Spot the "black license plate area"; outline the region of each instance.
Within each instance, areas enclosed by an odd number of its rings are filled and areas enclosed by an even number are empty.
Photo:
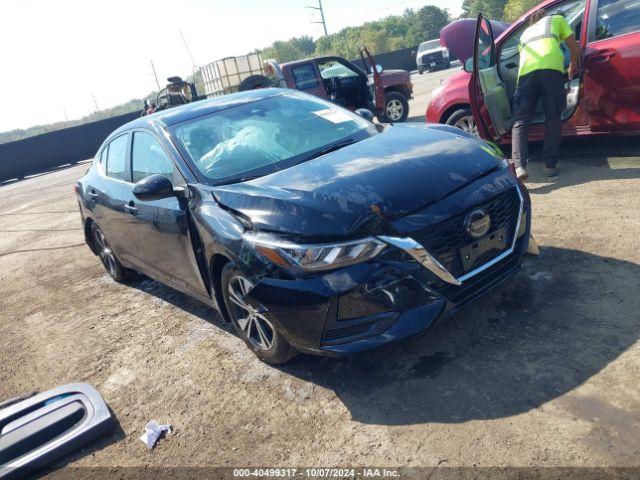
[[[463,267],[465,272],[469,271],[474,265],[477,259],[484,254],[492,250],[502,251],[507,249],[507,236],[505,228],[501,228],[474,242],[460,249],[460,254]]]

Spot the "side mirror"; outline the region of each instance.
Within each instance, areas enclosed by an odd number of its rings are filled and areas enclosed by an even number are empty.
[[[473,73],[473,57],[469,57],[464,63],[463,66],[463,70],[468,73]]]
[[[158,174],[154,174],[141,180],[135,184],[132,191],[135,197],[144,201],[157,200],[170,197],[175,195],[173,186],[170,180],[165,176]]]
[[[355,113],[361,117],[371,122],[373,122],[374,115],[372,111],[368,109],[364,108],[360,108],[355,110]]]

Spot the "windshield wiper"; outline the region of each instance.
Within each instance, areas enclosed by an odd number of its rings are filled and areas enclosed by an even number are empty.
[[[301,160],[302,161],[297,163],[300,163],[313,159],[355,143],[358,141],[350,137],[349,138],[339,141],[317,151]]]
[[[257,175],[242,177],[234,178],[224,181],[215,184],[214,186],[220,186],[232,184],[239,183],[252,180],[266,175],[268,174],[260,174],[262,175]]]

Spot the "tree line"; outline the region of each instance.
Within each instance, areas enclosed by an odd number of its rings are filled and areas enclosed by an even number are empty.
[[[425,40],[437,38],[440,30],[452,20],[447,10],[432,5],[428,5],[416,10],[407,8],[402,15],[389,16],[381,20],[369,22],[357,27],[347,27],[336,33],[322,37],[314,41],[310,36],[295,37],[285,41],[277,41],[268,47],[258,51],[262,54],[263,58],[272,58],[280,62],[287,62],[315,56],[328,55],[335,55],[350,59],[358,58],[360,46],[366,45],[372,54],[381,53],[406,48],[414,47]]]
[[[360,45],[366,45],[373,54],[414,47],[423,41],[438,38],[440,30],[453,20],[447,10],[430,5],[417,9],[406,9],[402,15],[392,15],[377,21],[368,22],[358,27],[347,27],[336,33],[314,40],[309,36],[295,37],[285,41],[277,41],[262,50],[257,50],[265,58],[272,58],[280,62],[287,62],[315,56],[328,55],[335,55],[350,59],[357,59]],[[542,0],[463,0],[462,13],[459,18],[475,18],[480,12],[492,19],[512,22],[528,10],[538,4]]]
[[[283,41],[275,41],[270,46],[255,51],[262,53],[263,58],[273,58],[280,62],[287,62],[320,55],[335,55],[350,59],[358,58],[360,45],[366,45],[373,54],[413,47],[426,40],[437,38],[441,29],[453,20],[447,10],[430,5],[417,9],[406,9],[403,14],[389,16],[380,20],[368,22],[360,26],[345,28],[338,32],[315,40],[309,36],[296,37]],[[0,132],[0,144],[51,131],[94,121],[142,109],[143,99],[134,99],[124,103],[86,116],[80,119],[58,122],[5,132]],[[539,3],[541,0],[463,0],[461,18],[476,17],[480,11],[490,18],[512,22],[525,12]],[[155,98],[155,93],[151,93],[144,98]]]
[[[81,118],[65,121],[61,121],[48,124],[38,125],[23,129],[16,129],[4,132],[0,132],[0,144],[20,140],[24,138],[66,128],[121,115],[135,111],[141,111],[143,100],[137,99],[132,99],[125,103],[109,108],[94,112]]]

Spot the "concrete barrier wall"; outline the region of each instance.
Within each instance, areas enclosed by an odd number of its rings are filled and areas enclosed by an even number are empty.
[[[131,113],[55,131],[0,145],[0,181],[23,177],[27,175],[41,172],[62,165],[73,163],[93,157],[101,144],[108,135],[120,126],[138,117],[140,112]]]

